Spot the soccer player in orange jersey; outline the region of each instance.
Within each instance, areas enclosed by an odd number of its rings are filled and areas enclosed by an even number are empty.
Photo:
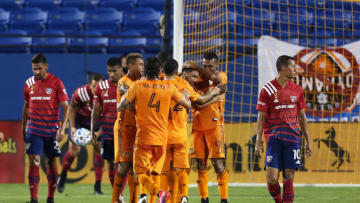
[[[218,188],[222,203],[227,202],[228,194],[228,174],[225,165],[225,152],[224,117],[224,106],[225,94],[223,94],[222,101],[216,102],[208,105],[200,109],[193,109],[193,122],[192,135],[194,146],[194,152],[197,163],[198,175],[197,183],[201,198],[201,202],[205,203],[209,202],[208,193],[208,184],[207,161],[210,158],[214,167],[214,169],[217,174]],[[203,67],[202,67],[190,62],[185,63],[184,67],[191,67],[196,69],[200,75],[200,80],[195,83],[195,89],[199,94],[206,93],[212,87],[220,84],[222,85],[226,85],[227,81],[226,73],[218,71],[217,70],[219,64],[217,55],[212,52],[205,52],[203,59]]]
[[[138,127],[136,137],[134,153],[134,161],[133,166],[139,182],[140,183],[145,185],[150,194],[157,194],[161,203],[165,203],[170,198],[170,194],[165,191],[160,191],[158,184],[159,184],[159,175],[162,169],[165,158],[168,130],[168,122],[169,110],[172,100],[182,106],[187,110],[189,110],[190,106],[189,102],[179,92],[174,85],[170,85],[165,82],[158,79],[161,64],[156,57],[149,57],[145,63],[145,68],[144,72],[145,76],[145,80],[139,80],[134,83],[118,105],[118,111],[123,113],[126,107],[135,100],[136,118],[136,122]]]
[[[122,115],[119,111],[116,119],[114,127],[114,148],[115,164],[117,164],[117,171],[115,175],[115,183],[113,189],[113,195],[112,202],[118,202],[118,198],[120,193],[121,188],[125,186],[123,185],[123,180],[128,174],[128,178],[130,197],[130,203],[137,203],[137,197],[138,185],[134,176],[132,167],[133,155],[133,146],[135,141],[136,131],[135,110],[128,107]],[[120,103],[121,98],[123,94],[122,89],[127,89],[136,81],[140,79],[141,75],[141,70],[143,69],[144,63],[143,59],[141,54],[137,53],[131,53],[127,55],[127,60],[128,74],[124,76],[120,79],[118,83],[117,98],[117,102]]]
[[[168,140],[165,163],[163,169],[163,173],[168,173],[169,171],[168,178],[169,188],[171,195],[171,203],[175,203],[178,197],[176,197],[178,189],[180,189],[181,197],[181,203],[188,203],[188,175],[187,170],[189,167],[189,162],[188,158],[189,152],[187,140],[187,130],[186,126],[187,122],[187,112],[180,106],[173,101],[171,103],[170,110],[168,132]],[[193,102],[201,105],[207,102],[214,97],[222,93],[220,88],[216,87],[202,96],[196,93],[187,81],[177,75],[178,65],[177,61],[173,59],[168,59],[164,64],[163,68],[165,75],[164,81],[170,84],[174,84],[180,92],[188,92],[190,100]],[[170,161],[172,161],[172,167],[170,171]]]

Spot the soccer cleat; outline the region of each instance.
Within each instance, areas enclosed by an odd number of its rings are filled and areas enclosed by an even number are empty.
[[[202,200],[201,198],[201,203],[209,203],[209,198],[203,198]]]
[[[27,203],[38,203],[38,199],[31,199],[30,201],[24,202]]]
[[[54,198],[52,198],[48,197],[46,202],[49,203],[54,203]]]
[[[184,195],[181,199],[181,203],[188,203],[188,198],[185,196]]]
[[[147,203],[147,196],[145,195],[141,197],[140,197],[137,203]]]
[[[63,172],[62,172],[58,178],[57,185],[57,189],[59,193],[63,193],[63,192],[65,188],[65,184],[67,176],[67,174]]]
[[[101,190],[101,184],[96,183],[94,186],[94,195],[103,195],[104,194]]]
[[[118,200],[119,198],[119,203],[125,203],[125,200],[123,196],[121,195],[120,194]]]
[[[221,199],[221,202],[219,203],[228,203],[228,200],[226,199]]]
[[[157,195],[159,199],[159,203],[165,203],[169,200],[171,196],[170,193],[164,190],[162,190],[157,194],[159,195]]]

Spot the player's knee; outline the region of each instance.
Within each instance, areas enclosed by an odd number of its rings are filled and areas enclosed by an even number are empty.
[[[224,159],[212,159],[212,163],[215,171],[217,174],[220,174],[224,172],[225,168],[225,166]]]
[[[278,181],[278,174],[272,173],[268,173],[266,174],[267,182],[267,183],[272,185],[277,183]]]
[[[122,162],[120,163],[119,163],[117,167],[117,171],[118,175],[123,176],[125,176],[128,171],[129,171],[130,165],[128,162]]]
[[[36,155],[33,155],[29,156],[29,159],[30,165],[36,166],[40,166],[40,156]]]
[[[56,167],[56,158],[54,157],[52,158],[47,158],[46,161],[46,166],[47,168],[51,168]]]
[[[283,179],[286,180],[293,180],[294,178],[294,170],[290,169],[285,169],[283,175]]]
[[[204,161],[201,159],[196,159],[197,169],[198,170],[206,170],[207,168],[205,163],[204,165]]]
[[[69,150],[71,155],[74,156],[76,156],[80,153],[81,147],[77,145],[73,144],[70,144],[72,145],[68,148],[71,150]]]

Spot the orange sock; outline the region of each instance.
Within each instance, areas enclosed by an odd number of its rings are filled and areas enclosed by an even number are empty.
[[[179,183],[179,190],[181,195],[180,197],[186,196],[187,198],[188,194],[188,190],[189,180],[187,171],[183,170],[181,171],[179,171],[177,175],[178,175]]]
[[[115,203],[113,202],[118,202],[118,200],[122,186],[123,180],[124,177],[119,175],[116,172],[115,176],[113,189],[112,196],[112,202]]]
[[[217,175],[218,187],[218,189],[221,199],[227,199],[228,197],[228,175],[227,170],[223,170],[225,171],[223,172],[219,175]]]
[[[163,190],[169,191],[168,190],[168,173],[163,173],[165,174],[161,174],[160,177],[160,189]]]
[[[138,196],[139,184],[134,176],[134,174],[130,174],[129,172],[128,177],[128,181],[130,197],[129,196],[130,202],[131,203],[137,203],[138,199]]]
[[[178,187],[179,188],[177,194],[176,201],[177,203],[181,202],[181,199],[182,198],[181,194],[182,196],[180,188],[180,183]]]
[[[146,195],[147,195],[148,192],[145,186],[144,184],[143,186],[143,184],[139,182],[140,190],[140,194],[141,196]]]
[[[155,194],[155,198],[156,196],[160,190],[159,187],[154,180],[147,175],[145,174],[139,174],[138,177],[139,183],[143,185],[144,185],[147,190],[148,191],[149,191],[151,197],[151,194]]]
[[[151,190],[147,187],[148,190],[151,191],[149,195],[149,203],[155,203],[156,198],[158,193],[160,190],[160,175],[152,175],[150,176],[153,182],[154,182],[154,188],[155,186],[156,190]]]
[[[179,182],[176,170],[170,170],[168,174],[169,191],[171,195],[170,203],[176,203],[177,195],[179,184]]]
[[[199,192],[202,199],[204,198],[208,198],[208,171],[206,170],[198,170],[198,178],[197,183]]]

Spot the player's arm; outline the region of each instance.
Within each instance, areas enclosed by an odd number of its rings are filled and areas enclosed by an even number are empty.
[[[187,91],[186,90],[181,92],[181,93],[177,90],[175,86],[172,86],[172,100],[173,100],[178,104],[182,106],[186,109],[187,112],[189,112],[191,105],[191,103],[189,99],[190,93]]]
[[[120,102],[117,103],[117,111],[120,112],[124,112],[126,107],[130,105],[131,103],[124,97],[122,97]]]
[[[26,135],[26,130],[28,117],[29,107],[29,102],[25,100],[24,103],[22,113],[22,132],[24,141],[25,141]]]
[[[222,96],[223,95],[218,95],[214,97],[210,99],[210,100],[205,103],[200,105],[201,104],[196,103],[192,103],[193,107],[196,109],[201,109],[209,105],[214,103],[219,102],[223,99]]]
[[[100,114],[101,110],[101,106],[99,102],[95,102],[94,100],[93,104],[93,108],[91,114],[91,134],[93,137],[93,142],[96,143],[97,136],[96,135],[94,132],[96,124],[99,122]]]
[[[124,82],[123,81],[121,85],[118,85],[118,91],[120,95],[122,95],[126,94],[129,88],[126,86]]]
[[[216,87],[210,90],[205,94],[204,95],[200,95],[196,101],[194,103],[198,105],[202,105],[207,103],[217,96],[222,94],[225,93],[226,89],[226,87],[225,85],[221,85]]]
[[[259,111],[258,115],[257,126],[257,132],[255,148],[255,152],[257,156],[261,158],[261,154],[265,151],[264,150],[261,139],[263,132],[264,126],[266,115],[266,113],[262,111]]]
[[[68,113],[68,116],[71,127],[71,135],[70,135],[73,140],[73,135],[75,134],[76,130],[76,113],[78,109],[78,108],[77,104],[73,101],[71,101]]]
[[[221,76],[206,69],[198,65],[191,61],[186,61],[184,65],[185,69],[187,67],[191,67],[197,70],[202,78],[206,80],[210,80],[214,82],[215,85],[220,84],[222,83],[222,79]]]
[[[301,109],[298,114],[300,128],[301,128],[302,133],[305,137],[306,144],[305,145],[305,151],[306,157],[309,157],[312,153],[312,148],[310,138],[307,127],[307,123],[306,118],[305,109]]]
[[[65,133],[66,123],[68,119],[67,112],[68,114],[68,107],[69,109],[68,101],[64,101],[60,102],[60,105],[62,109],[62,119],[60,123],[60,127],[58,132],[57,135],[57,140],[60,141],[62,140]]]

